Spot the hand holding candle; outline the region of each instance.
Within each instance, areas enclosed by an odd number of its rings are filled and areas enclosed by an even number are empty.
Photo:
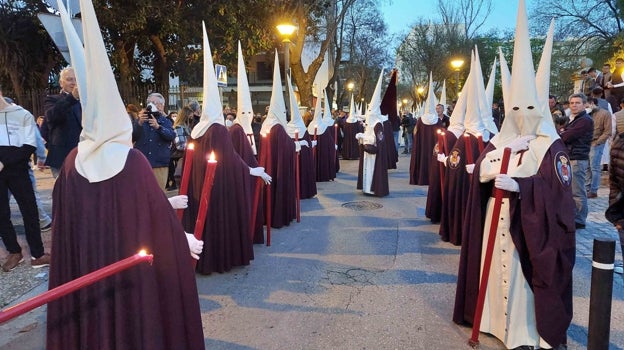
[[[185,152],[184,158],[183,159],[184,163],[181,182],[180,185],[179,195],[187,195],[188,189],[188,185],[190,177],[190,172],[192,168],[193,157],[194,151],[194,143],[189,143]],[[183,213],[183,209],[179,209],[177,212],[178,217],[181,221]]]

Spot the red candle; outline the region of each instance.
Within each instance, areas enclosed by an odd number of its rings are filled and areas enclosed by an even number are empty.
[[[194,143],[189,143],[186,149],[185,154],[183,159],[184,163],[181,182],[180,185],[179,195],[187,195],[188,189],[188,185],[190,177],[190,172],[192,168],[193,155],[194,151]],[[181,221],[183,214],[183,209],[178,209],[177,212],[178,217]]]
[[[316,144],[317,138],[317,126],[315,126],[314,130],[314,134],[313,139],[315,142]],[[316,147],[313,147],[313,158],[316,162]]]
[[[446,150],[445,140],[445,136],[444,132],[439,129],[437,130],[438,136],[438,154],[444,154]],[[445,165],[441,163],[439,164],[440,180],[440,187],[442,198],[444,198],[444,183]]]
[[[335,124],[334,127],[334,133],[335,145],[337,148],[338,140],[338,124]]]
[[[252,240],[254,236],[257,216],[260,196],[262,188],[263,182],[261,178],[256,179],[256,184],[252,206],[252,211],[250,221],[250,236]],[[264,140],[266,136],[262,135],[262,144],[265,145],[268,143]]]
[[[207,165],[202,189],[200,199],[199,208],[195,225],[194,235],[196,239],[201,240],[203,239],[203,233],[211,195],[211,191],[214,181],[215,172],[217,164],[217,162],[215,159],[214,150],[210,155],[209,159],[207,159]]]
[[[438,154],[443,154],[445,153],[445,149],[443,139],[444,132],[443,132],[439,129],[437,130],[438,138]]]
[[[50,302],[84,287],[90,285],[114,274],[118,273],[142,262],[147,262],[152,264],[154,255],[148,254],[143,250],[136,254],[117,262],[87,274],[57,287],[0,312],[0,324],[25,313],[33,309]]]
[[[473,157],[471,141],[471,138],[469,133],[464,133],[465,148],[466,156],[466,164],[474,164]]]
[[[478,144],[479,154],[481,154],[483,152],[484,148],[483,137],[481,133],[477,134]]]
[[[297,222],[300,222],[300,168],[300,151],[296,153],[295,157],[295,161],[296,189],[296,216]],[[299,140],[298,131],[295,131],[295,141],[298,142]]]
[[[267,236],[266,245],[270,247],[271,233],[271,221],[272,215],[271,204],[272,206],[271,199],[271,194],[272,188],[270,183],[266,189],[267,189],[266,194],[266,215]],[[272,155],[270,141],[269,142],[268,132],[265,141],[265,146],[267,150],[267,166],[265,171],[268,175],[272,175],[269,173],[272,172]]]

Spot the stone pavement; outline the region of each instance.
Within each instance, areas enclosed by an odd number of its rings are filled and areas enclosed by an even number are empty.
[[[255,259],[250,266],[233,269],[228,273],[197,277],[206,348],[243,350],[256,349],[466,349],[471,329],[451,323],[459,249],[438,239],[438,225],[433,225],[423,216],[427,187],[408,185],[409,155],[401,155],[399,169],[390,171],[390,196],[383,198],[365,196],[355,189],[357,161],[343,161],[336,181],[318,184],[318,196],[302,201],[301,222],[272,232],[272,246],[255,245]],[[592,245],[594,238],[617,240],[614,228],[604,219],[608,190],[603,183],[597,199],[589,200],[590,212],[586,229],[577,232],[577,261],[574,271],[574,317],[569,332],[569,349],[585,349],[587,344]],[[43,349],[45,334],[45,306],[0,326],[0,350]],[[621,276],[615,275],[612,303],[610,349],[624,349],[624,290]],[[30,267],[26,264],[10,274],[20,274],[37,287],[22,293],[24,298],[46,291],[45,276],[30,276]],[[493,337],[481,334],[482,349],[504,349],[503,345]],[[48,197],[52,186],[51,181],[42,180],[42,193]],[[0,288],[8,278],[6,273],[0,273]],[[621,260],[619,244],[616,260]],[[0,261],[5,253],[0,246]],[[37,175],[45,179],[46,173]]]

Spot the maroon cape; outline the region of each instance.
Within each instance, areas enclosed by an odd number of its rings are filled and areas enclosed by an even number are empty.
[[[253,243],[264,244],[264,228],[263,224],[264,220],[263,202],[264,198],[264,191],[262,190],[265,185],[263,180],[256,177],[252,177],[252,189],[254,192],[252,199],[252,212],[255,205],[256,214],[253,226]],[[256,157],[253,153],[253,150],[249,141],[251,136],[252,143],[255,141],[252,136],[245,134],[244,130],[240,124],[234,124],[227,130],[230,134],[234,148],[241,158],[246,162],[248,166],[254,168],[259,166]]]
[[[362,125],[358,120],[354,123],[345,122],[342,129],[344,134],[343,142],[341,151],[342,159],[347,160],[353,160],[359,158],[359,145],[358,140],[354,137],[358,133],[363,133],[364,130]]]
[[[387,157],[387,165],[388,169],[397,169],[398,155],[398,151],[396,148],[392,126],[391,120],[387,120],[383,122],[384,142],[385,140],[386,145],[385,145]]]
[[[510,193],[510,211],[511,217],[510,232],[521,261],[523,273],[534,294],[537,329],[540,336],[555,348],[566,341],[566,333],[573,316],[572,293],[572,272],[575,262],[575,229],[574,220],[575,206],[572,196],[570,182],[562,180],[560,167],[562,156],[569,162],[566,147],[561,140],[557,140],[550,147],[543,158],[537,174],[526,178],[513,178],[519,183],[520,193]],[[495,149],[490,143],[476,162],[465,219],[464,238],[461,250],[454,310],[453,321],[459,324],[465,323],[472,324],[478,294],[483,233],[487,202],[492,193],[493,181],[484,184],[479,182],[479,165],[486,153]]]
[[[299,154],[299,172],[300,176],[299,180],[300,186],[300,199],[306,199],[314,197],[317,193],[315,167],[315,165],[312,153],[311,143],[311,139],[308,133],[306,131],[300,140],[305,140],[309,145],[301,147]]]
[[[425,216],[430,219],[432,223],[439,223],[441,219],[441,214],[443,202],[441,187],[441,171],[446,175],[446,167],[437,160],[438,150],[437,141],[433,149],[429,169],[429,182],[425,212]],[[450,145],[454,145],[457,139],[452,132],[446,132],[445,135],[446,144],[444,149],[448,149]]]
[[[466,163],[466,142],[468,139],[471,143],[471,158],[473,162],[479,157],[478,139],[472,135],[464,133],[471,137],[460,136],[455,143],[450,152],[447,152],[446,171],[445,173],[443,202],[439,233],[443,241],[446,241],[458,246],[462,244],[462,228],[468,197],[471,176],[467,172],[465,167]]]
[[[448,117],[445,118],[432,125],[427,125],[423,123],[421,118],[419,118],[415,129],[416,133],[413,137],[410,164],[410,185],[429,185],[429,165],[431,164],[432,150],[437,141],[437,131],[441,129],[444,131],[447,124],[448,126]],[[450,143],[450,147],[454,144]]]
[[[203,234],[204,248],[197,265],[197,272],[204,274],[229,271],[233,267],[247,265],[254,258],[250,227],[251,205],[253,199],[252,180],[256,180],[249,172],[249,166],[236,152],[232,144],[231,138],[226,127],[217,123],[213,123],[204,134],[196,140],[188,191],[188,208],[184,211],[183,222],[186,232],[193,233],[199,211],[200,198],[207,166],[206,157],[214,151],[217,163]]]
[[[316,181],[319,182],[333,181],[336,176],[336,153],[334,139],[334,131],[333,127],[327,127],[324,133],[317,135],[316,156],[315,163],[316,161]]]
[[[204,349],[202,323],[196,285],[187,241],[182,227],[162,190],[158,186],[149,163],[142,153],[136,150],[130,150],[123,170],[112,178],[101,182],[91,183],[77,172],[74,165],[77,149],[73,149],[66,159],[53,189],[53,232],[52,239],[53,253],[50,267],[49,288],[53,288],[133,255],[142,249],[154,255],[153,265],[142,263],[61,298],[48,304],[46,349],[59,349]]]
[[[292,220],[296,219],[295,145],[293,141],[281,125],[277,124],[270,129],[269,136],[263,138],[261,152],[259,156],[259,163],[272,178],[272,184],[266,189],[270,189],[271,197],[271,227],[278,228],[289,225]],[[265,213],[267,209],[266,200],[263,202]],[[271,158],[269,163],[269,149]]]
[[[387,161],[387,157],[384,157],[386,144],[384,141],[383,123],[377,123],[374,128],[376,136],[376,155],[371,189],[376,197],[383,197],[389,195],[388,173]],[[358,170],[358,176],[356,186],[359,190],[363,189],[363,165],[364,151],[364,146],[360,146],[361,151],[360,156]]]

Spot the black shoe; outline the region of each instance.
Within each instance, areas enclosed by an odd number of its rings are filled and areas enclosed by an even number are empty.
[[[575,228],[578,229],[585,229],[586,227],[586,225],[584,224],[579,223],[575,223]]]

